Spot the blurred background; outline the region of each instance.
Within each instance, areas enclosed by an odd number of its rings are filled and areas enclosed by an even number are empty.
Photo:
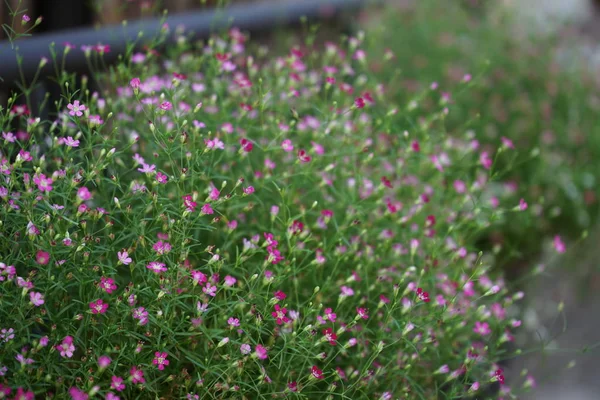
[[[528,354],[506,360],[504,367],[514,376],[530,374],[536,378],[537,391],[518,397],[526,399],[600,399],[600,380],[596,369],[600,359],[600,307],[599,229],[600,131],[600,0],[389,0],[376,2],[365,1],[362,10],[353,12],[350,17],[331,19],[320,27],[317,41],[323,42],[342,33],[366,31],[366,50],[372,59],[372,69],[382,82],[390,82],[386,90],[398,104],[406,104],[421,90],[436,82],[451,95],[452,111],[448,119],[449,134],[462,134],[469,129],[482,144],[497,144],[502,136],[514,141],[521,158],[508,177],[516,199],[526,198],[533,219],[516,217],[498,223],[479,237],[478,247],[498,254],[498,267],[504,271],[515,290],[523,290],[526,298],[521,335],[515,339],[515,348],[532,349]],[[0,7],[0,22],[11,25],[11,9],[26,9],[32,20],[43,15],[43,22],[34,30],[37,34],[85,26],[96,27],[144,17],[159,16],[164,8],[174,13],[255,1],[177,0],[7,0]],[[299,30],[278,30],[276,35],[260,37],[276,47],[293,41]],[[560,257],[552,248],[552,239],[560,234],[570,251]],[[466,73],[475,78],[466,90],[453,92]],[[385,54],[393,56],[393,63],[382,63]],[[26,29],[18,23],[12,25],[17,31]]]

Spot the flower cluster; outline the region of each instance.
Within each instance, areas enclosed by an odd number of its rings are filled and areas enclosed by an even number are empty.
[[[493,255],[480,253],[472,239],[475,233],[490,227],[499,216],[523,211],[489,194],[495,178],[490,172],[505,157],[495,148],[480,150],[469,132],[451,135],[443,130],[450,105],[440,96],[441,107],[424,112],[414,101],[398,105],[385,96],[387,87],[371,75],[362,34],[342,46],[327,42],[324,51],[308,45],[294,47],[282,56],[269,56],[263,51],[247,53],[247,37],[234,28],[227,37],[215,37],[203,45],[175,46],[164,56],[150,49],[142,59],[125,60],[120,73],[97,76],[109,89],[103,93],[61,86],[65,92],[55,120],[40,125],[23,113],[0,119],[3,131],[23,132],[0,149],[0,219],[3,225],[0,246],[0,283],[3,301],[12,306],[0,308],[1,391],[13,393],[45,392],[80,400],[100,394],[103,398],[215,398],[281,396],[294,391],[310,398],[327,394],[349,398],[436,398],[439,388],[450,398],[460,398],[498,382],[509,391],[498,362],[519,323],[512,318],[513,306],[523,295],[510,293],[502,277],[492,272]],[[560,238],[554,241],[559,251],[565,250]]]

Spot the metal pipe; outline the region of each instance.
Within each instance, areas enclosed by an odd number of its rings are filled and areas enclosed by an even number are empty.
[[[216,30],[234,26],[243,30],[256,31],[271,29],[276,26],[286,25],[299,22],[300,17],[306,17],[311,20],[335,16],[341,11],[358,9],[365,4],[367,0],[298,0],[270,1],[235,5],[219,10],[202,11],[174,14],[167,17],[166,22],[172,27],[183,25],[198,37],[205,37]],[[50,58],[49,46],[54,42],[57,54],[61,55],[67,42],[77,47],[68,54],[65,67],[68,70],[85,70],[87,65],[84,52],[79,49],[84,45],[95,45],[99,43],[110,46],[110,52],[103,55],[106,63],[116,60],[118,55],[125,52],[127,43],[131,43],[138,39],[139,32],[143,32],[145,38],[152,37],[158,34],[161,28],[161,20],[156,18],[133,21],[124,26],[120,24],[106,26],[99,29],[85,28],[40,35],[16,41],[18,53],[22,58],[21,70],[27,81],[35,75],[42,57]],[[0,86],[12,86],[20,75],[15,51],[7,40],[0,43],[0,76],[5,82],[0,82]],[[51,70],[50,62],[44,69]]]

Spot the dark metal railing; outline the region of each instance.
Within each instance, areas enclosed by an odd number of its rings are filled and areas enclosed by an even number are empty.
[[[120,24],[107,26],[97,29],[89,28],[75,29],[49,34],[42,34],[16,41],[18,53],[23,59],[20,73],[15,50],[8,41],[0,42],[0,76],[3,80],[0,85],[11,86],[23,75],[27,81],[35,75],[42,57],[50,58],[50,46],[53,42],[57,53],[61,55],[67,42],[77,48],[67,55],[65,68],[70,71],[75,70],[86,71],[87,65],[85,54],[79,48],[84,45],[95,45],[100,43],[110,46],[110,52],[103,56],[105,63],[115,61],[119,55],[125,52],[127,44],[139,40],[139,33],[143,32],[145,38],[153,37],[159,34],[162,24],[159,18],[132,21],[125,25]],[[364,6],[367,0],[287,0],[285,1],[264,1],[257,3],[249,3],[231,6],[223,9],[174,14],[167,17],[166,22],[170,27],[185,26],[187,31],[192,32],[198,37],[205,37],[212,32],[232,26],[249,31],[264,31],[280,26],[298,23],[301,17],[305,17],[309,20],[333,18],[343,11],[356,10]],[[49,62],[45,67],[48,71],[52,68]]]

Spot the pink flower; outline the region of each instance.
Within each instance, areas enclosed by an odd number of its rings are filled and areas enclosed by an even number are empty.
[[[44,304],[44,297],[41,293],[37,292],[29,292],[29,295],[31,303],[35,306],[38,307]]]
[[[155,262],[151,262],[145,267],[148,269],[149,269],[156,274],[159,274],[163,272],[167,271],[167,269],[166,264],[159,262],[153,261]]]
[[[38,190],[42,192],[48,192],[52,191],[52,185],[53,181],[52,178],[48,178],[43,174],[36,174],[33,179],[34,183],[38,186]]]
[[[324,311],[324,312],[326,319],[332,322],[335,322],[337,318],[337,316],[335,312],[334,314],[331,308],[326,308]]]
[[[139,369],[135,366],[133,366],[130,370],[130,374],[131,380],[133,384],[141,384],[145,383],[144,373],[143,370]]]
[[[509,139],[505,137],[501,137],[501,140],[504,146],[508,148],[513,149],[515,148],[513,142]]]
[[[196,270],[192,270],[190,273],[193,281],[195,285],[200,285],[204,284],[207,280],[207,278],[205,274],[204,274],[200,271]]]
[[[197,205],[197,203],[193,201],[193,199],[191,195],[184,195],[182,198],[187,211],[192,212],[194,211]]]
[[[566,247],[561,238],[558,234],[554,238],[553,243],[554,247],[557,252],[561,254],[566,252]]]
[[[92,198],[90,191],[85,187],[80,187],[77,192],[77,196],[83,201],[86,201]]]
[[[165,366],[168,366],[170,362],[167,358],[168,354],[165,352],[155,352],[155,356],[153,360],[153,364],[156,365],[159,370],[164,370]]]
[[[140,79],[136,77],[135,77],[130,80],[130,87],[135,90],[136,89],[138,89],[141,83]]]
[[[487,322],[483,322],[475,321],[475,326],[473,330],[475,333],[483,336],[487,335],[491,333],[491,331]]]
[[[75,100],[72,105],[70,102],[66,107],[70,110],[69,113],[72,116],[77,116],[79,117],[83,115],[83,111],[87,110],[87,108],[84,104],[80,104],[79,100]]]
[[[212,208],[210,204],[206,203],[206,204],[202,206],[201,211],[204,214],[209,215],[214,214],[214,210]]]
[[[108,367],[112,361],[111,358],[105,355],[98,357],[98,365],[100,369],[104,369]]]
[[[79,140],[75,140],[73,137],[69,136],[65,139],[62,139],[62,143],[69,147],[78,147],[80,143],[80,141]]]
[[[253,186],[249,186],[243,189],[244,194],[248,195],[253,194],[255,190]]]
[[[342,286],[341,289],[341,295],[344,296],[350,296],[354,295],[354,292],[352,288],[346,286]]]
[[[36,253],[36,262],[41,265],[46,265],[48,264],[50,260],[50,254],[44,251],[40,250]]]
[[[129,265],[132,261],[132,260],[129,256],[128,252],[124,250],[121,252],[119,252],[117,253],[119,262],[125,265]]]
[[[139,320],[138,325],[143,326],[147,324],[148,322],[148,313],[145,309],[144,307],[138,307],[132,311],[132,317]]]
[[[157,252],[158,255],[162,255],[170,252],[172,248],[171,244],[167,242],[159,241],[153,245],[153,250]]]
[[[292,142],[290,139],[286,139],[282,142],[281,146],[284,151],[289,152],[293,151],[294,149],[294,147]]]
[[[89,307],[91,310],[93,314],[104,314],[107,310],[109,306],[106,302],[105,304],[102,299],[99,299],[94,302],[89,303]]]
[[[69,394],[70,394],[72,400],[86,400],[89,398],[88,394],[81,390],[75,387],[71,387],[69,390]]]
[[[226,286],[230,286],[230,287],[234,285],[237,281],[237,279],[231,276],[227,275],[224,279],[224,282]]]
[[[250,353],[251,351],[251,346],[248,344],[242,344],[240,347],[240,352],[244,355],[246,355]]]
[[[239,319],[237,318],[230,317],[227,322],[230,327],[230,328],[239,327],[240,325]]]
[[[522,197],[519,202],[519,208],[522,212],[523,211],[527,210],[528,206],[528,205],[524,199]]]
[[[123,382],[123,378],[116,376],[112,376],[111,380],[111,384],[110,387],[115,390],[117,391],[121,391],[125,389],[125,385]]]
[[[61,357],[70,358],[73,356],[73,352],[75,351],[75,347],[73,344],[73,338],[70,336],[66,336],[60,345],[56,346],[57,350],[58,350]]]
[[[258,358],[262,360],[263,360],[268,358],[267,349],[263,346],[259,344],[260,345],[256,345],[255,349],[255,353]]]
[[[155,178],[158,183],[162,184],[166,184],[168,181],[168,176],[158,171]]]
[[[357,97],[354,102],[355,107],[361,109],[365,107],[365,102],[363,98],[361,97]]]
[[[205,287],[203,287],[202,291],[206,294],[212,297],[215,297],[216,295],[217,287],[213,285],[212,285],[209,283],[211,282],[207,283]]]
[[[489,156],[488,152],[485,152],[485,151],[480,154],[480,162],[485,169],[490,169],[492,165],[492,160]]]
[[[166,101],[165,101],[160,104],[159,108],[164,111],[168,111],[172,109],[172,104],[170,102]]]

